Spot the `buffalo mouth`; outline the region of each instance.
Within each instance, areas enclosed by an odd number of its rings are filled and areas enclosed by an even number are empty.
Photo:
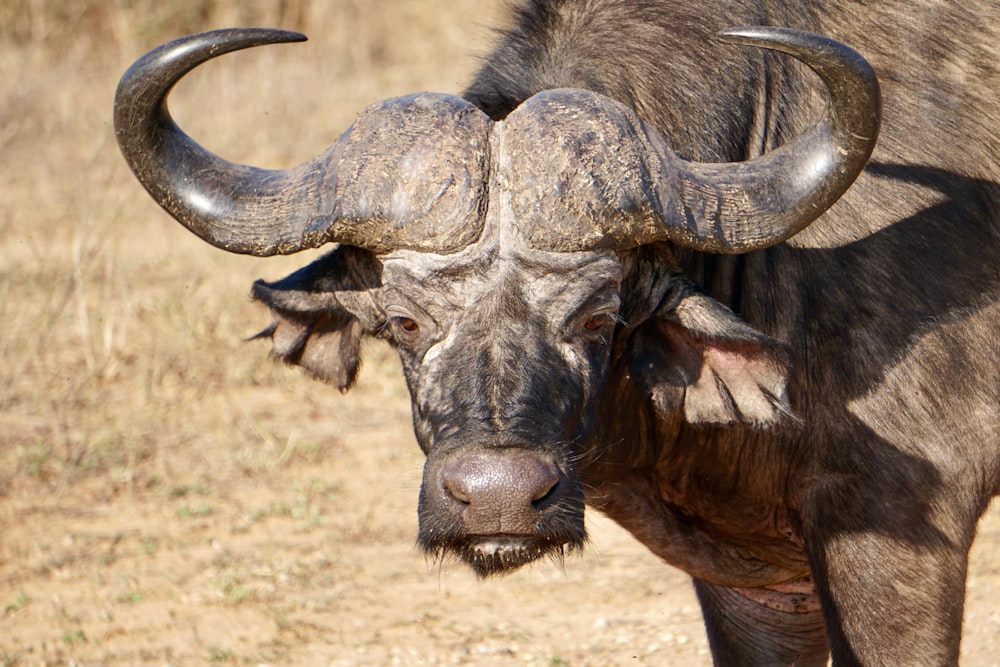
[[[566,554],[582,548],[584,541],[584,536],[560,539],[538,536],[499,534],[495,535],[469,535],[457,540],[451,540],[446,544],[425,545],[426,549],[442,562],[448,555],[455,556],[470,567],[481,578],[510,573],[527,564],[547,556],[561,563]]]

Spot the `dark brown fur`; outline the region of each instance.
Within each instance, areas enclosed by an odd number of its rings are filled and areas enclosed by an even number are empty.
[[[997,487],[1000,438],[1000,167],[1000,87],[997,9],[988,2],[845,2],[770,4],[768,13],[755,3],[529,2],[468,89],[469,98],[497,117],[539,88],[567,85],[587,86],[630,104],[667,134],[677,151],[698,158],[742,159],[780,141],[806,119],[816,97],[812,80],[756,52],[732,53],[709,38],[713,31],[731,24],[773,22],[812,29],[854,45],[873,63],[884,87],[885,115],[881,141],[870,167],[839,204],[792,242],[740,258],[693,256],[682,262],[685,272],[754,327],[792,345],[791,400],[802,426],[765,433],[743,428],[692,427],[660,419],[652,439],[628,426],[647,424],[654,418],[615,420],[621,406],[645,402],[626,376],[613,377],[597,441],[635,443],[597,451],[580,471],[591,490],[587,500],[611,514],[656,552],[709,583],[734,585],[801,576],[814,576],[835,663],[946,664],[957,660],[967,551],[977,519]],[[715,622],[712,638],[717,657],[727,665],[733,654],[725,623]],[[715,596],[705,603],[707,615],[744,614]],[[768,662],[766,649],[743,648],[745,663]],[[631,337],[658,335],[643,324]]]

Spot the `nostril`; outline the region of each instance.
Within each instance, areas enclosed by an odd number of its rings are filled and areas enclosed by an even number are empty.
[[[454,501],[463,505],[469,505],[475,493],[475,478],[469,475],[468,464],[462,460],[446,466],[441,473],[441,482],[444,487],[445,494]]]
[[[462,476],[456,466],[447,466],[442,473],[442,481],[444,490],[447,496],[460,504],[467,505],[471,504],[472,494],[466,483],[466,479]]]
[[[550,504],[557,497],[562,476],[558,468],[550,462],[535,456],[516,457],[513,463],[518,475],[523,481],[524,489],[531,507],[538,511],[543,509]]]
[[[560,481],[557,477],[546,489],[540,487],[538,495],[532,498],[531,504],[534,509],[540,511],[546,507],[554,501],[558,494],[558,488],[560,485]]]

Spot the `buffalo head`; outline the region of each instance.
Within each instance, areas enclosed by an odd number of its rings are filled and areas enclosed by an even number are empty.
[[[695,164],[673,155],[660,133],[624,105],[591,91],[563,89],[540,92],[498,122],[458,96],[415,94],[372,105],[324,154],[292,170],[268,171],[226,162],[189,139],[171,120],[165,101],[173,85],[193,67],[220,54],[250,46],[302,39],[298,34],[269,30],[225,30],[187,37],[149,52],[124,75],[116,97],[115,126],[121,150],[141,182],[166,211],[207,242],[229,251],[264,256],[338,243],[330,254],[276,283],[256,282],[253,296],[270,308],[276,319],[266,331],[276,355],[345,390],[355,381],[361,337],[383,337],[399,350],[410,392],[416,436],[427,457],[419,511],[421,544],[433,553],[456,553],[483,576],[583,544],[583,488],[575,467],[581,444],[593,437],[598,403],[615,401],[623,383],[632,383],[663,419],[770,424],[788,412],[784,392],[787,361],[781,345],[741,323],[732,313],[700,293],[678,273],[674,253],[680,247],[708,253],[741,253],[782,242],[809,224],[841,195],[861,171],[874,145],[880,117],[878,85],[867,63],[849,48],[815,35],[773,27],[725,31],[723,39],[786,51],[820,74],[832,98],[823,119],[799,139],[755,160],[731,164]]]

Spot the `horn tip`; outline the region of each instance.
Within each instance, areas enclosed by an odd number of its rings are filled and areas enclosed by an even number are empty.
[[[796,43],[804,40],[815,39],[828,40],[828,38],[787,27],[758,25],[756,26],[735,26],[720,30],[717,34],[720,40],[727,43],[766,46],[775,45],[783,43]]]

